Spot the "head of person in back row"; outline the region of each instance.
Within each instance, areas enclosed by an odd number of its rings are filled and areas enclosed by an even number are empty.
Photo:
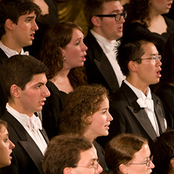
[[[48,147],[45,153],[42,166],[45,174],[98,174],[102,172],[102,168],[101,167],[98,163],[98,159],[96,151],[91,142],[86,138],[81,136],[73,135],[60,135],[56,136],[49,142]]]
[[[152,159],[151,154],[147,140],[139,136],[131,134],[120,134],[112,139],[107,145],[105,151],[105,158],[109,172],[107,173],[118,174],[150,174],[155,166],[152,162]]]
[[[65,100],[67,94],[72,91],[77,87],[81,85],[87,84],[86,76],[83,65],[86,60],[85,56],[87,48],[83,41],[84,36],[83,32],[81,28],[78,24],[71,22],[63,22],[54,25],[50,27],[44,35],[42,44],[39,56],[39,59],[44,62],[44,63],[48,68],[48,72],[47,76],[48,80],[47,86],[51,94],[42,110],[43,120],[43,125],[50,139],[56,135],[57,135],[59,130],[58,126],[60,113],[63,104],[64,98]]]
[[[120,43],[119,39],[123,36],[123,23],[125,22],[126,14],[123,7],[120,2],[120,0],[85,0],[84,5],[84,14],[86,18],[89,28],[87,35],[84,40],[84,42],[88,48],[86,58],[85,66],[89,84],[97,83],[102,85],[109,89],[110,94],[114,93],[121,85],[122,80],[125,78],[122,73],[118,64],[115,58],[116,56],[117,47]]]
[[[16,146],[12,153],[12,162],[10,166],[5,167],[1,169],[3,174],[11,173],[12,174],[16,173],[21,174],[23,173],[28,174],[32,173],[35,174],[39,174],[43,173],[41,162],[42,158],[47,146],[48,138],[42,127],[41,121],[34,113],[42,110],[42,108],[46,99],[50,94],[50,93],[46,86],[47,81],[46,74],[47,70],[46,66],[42,62],[31,56],[27,55],[16,55],[4,61],[0,69],[0,77],[2,85],[4,91],[8,97],[8,102],[6,105],[6,109],[7,109],[1,118],[7,122],[8,122],[9,137]]]
[[[2,120],[0,120],[0,155],[1,153],[0,158],[0,168],[7,166],[11,164],[11,160],[13,158],[9,155],[12,153],[12,149],[16,146],[9,140],[9,134],[7,128],[7,122],[6,122]]]
[[[6,47],[10,49],[17,54],[21,53],[23,47],[31,45],[34,38],[35,31],[39,29],[35,21],[36,17],[40,14],[41,10],[40,10],[39,6],[30,0],[1,0],[0,3],[0,35],[1,41],[0,45],[9,58],[10,57],[15,54],[11,52],[9,52],[6,48],[5,50]]]
[[[111,97],[111,103],[110,112],[113,117],[115,117],[114,121],[111,123],[110,130],[109,139],[120,133],[133,133],[141,136],[148,139],[150,147],[152,147],[152,145],[157,136],[158,136],[165,131],[166,127],[165,115],[161,100],[155,95],[151,91],[149,85],[158,83],[161,76],[160,72],[162,63],[161,62],[161,55],[159,55],[157,50],[154,44],[150,41],[143,38],[144,39],[140,38],[137,40],[126,42],[122,42],[118,50],[117,60],[123,73],[126,77],[121,86],[119,90],[114,93]]]
[[[168,130],[162,134],[161,134],[159,138],[158,136],[153,147],[152,154],[154,158],[153,159],[155,166],[154,173],[157,174],[174,174],[174,130],[172,129],[170,130]]]
[[[109,110],[109,106],[108,93],[106,89],[102,86],[101,85],[97,85],[89,86],[91,85],[87,86],[81,86],[74,90],[72,93],[68,94],[68,95],[65,101],[60,118],[60,132],[63,133],[72,133],[82,135],[88,138],[94,145],[96,147],[99,159],[99,162],[103,168],[105,170],[106,166],[104,159],[103,150],[96,141],[94,141],[97,137],[102,136],[107,136],[109,132],[108,133],[110,123],[113,119],[108,110]]]

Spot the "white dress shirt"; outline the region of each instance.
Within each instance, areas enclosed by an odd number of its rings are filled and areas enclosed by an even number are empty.
[[[138,98],[137,102],[140,106],[140,107],[144,108],[153,127],[158,137],[160,135],[159,132],[159,128],[156,116],[154,110],[154,103],[152,99],[151,92],[150,88],[148,87],[146,94],[146,95],[140,90],[131,85],[127,80],[124,80],[125,84],[126,84],[131,88]]]
[[[39,118],[35,118],[36,116],[35,117],[34,113],[32,117],[28,117],[26,114],[22,114],[18,112],[14,109],[7,103],[6,106],[7,111],[15,118],[16,118],[25,129],[27,132],[35,142],[36,144],[43,154],[44,154],[45,151],[47,147],[47,144],[44,138],[39,129],[36,130],[28,124],[29,120],[31,121],[37,119],[35,120],[40,121],[40,123],[36,124],[36,127],[40,128],[41,129],[42,129],[42,125],[40,120]]]
[[[4,52],[7,56],[9,58],[12,56],[19,54],[16,50],[13,50],[4,45],[0,40],[0,47]],[[23,49],[22,49],[20,54],[23,55],[29,55],[29,53],[27,50],[25,53]]]
[[[96,38],[96,40],[102,49],[109,61],[113,69],[118,81],[119,87],[120,87],[122,83],[122,80],[126,79],[125,78],[125,76],[123,75],[119,65],[116,59],[116,55],[117,49],[116,47],[118,47],[120,43],[120,41],[118,41],[114,40],[110,41],[98,34],[93,30],[91,29],[90,31],[92,35]]]

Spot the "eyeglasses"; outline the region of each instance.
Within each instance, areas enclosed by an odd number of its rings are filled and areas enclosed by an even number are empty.
[[[127,12],[125,11],[121,12],[123,13],[109,14],[104,14],[96,15],[94,16],[101,17],[114,17],[115,19],[115,21],[120,21],[122,15],[125,20],[127,16]]]
[[[161,60],[162,58],[162,56],[160,55],[156,56],[154,56],[150,58],[144,58],[140,60],[144,60],[149,59],[157,61],[158,59]]]
[[[92,169],[96,169],[94,170],[98,169],[99,165],[99,160],[97,160],[93,161],[89,166],[74,166],[76,167],[80,167]]]
[[[152,157],[148,159],[143,163],[127,163],[130,165],[147,165],[145,166],[149,167],[153,160],[153,155]]]

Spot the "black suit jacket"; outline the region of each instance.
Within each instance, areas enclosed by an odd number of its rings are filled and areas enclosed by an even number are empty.
[[[12,163],[10,166],[2,168],[1,173],[4,174],[41,174],[43,173],[41,163],[42,165],[42,162],[43,154],[30,136],[24,128],[11,114],[6,111],[3,116],[2,119],[8,122],[9,137],[11,141],[15,144],[15,148],[13,150],[12,157]],[[40,131],[48,144],[48,139],[46,134],[44,130]]]
[[[157,136],[156,132],[155,132],[144,108],[140,108],[139,104],[135,101],[138,99],[134,92],[123,82],[122,85],[118,91],[111,96],[110,112],[114,119],[111,123],[109,132],[109,136],[107,138],[100,140],[104,144],[115,136],[121,133],[131,133],[139,135],[147,139],[149,142],[150,147],[152,148],[154,142]],[[152,94],[152,98],[154,102],[154,108],[159,128],[160,134],[165,131],[165,123],[164,118],[165,116],[163,107],[161,101],[156,95]]]
[[[7,101],[7,98],[4,92],[3,91],[1,83],[1,79],[0,82],[0,118],[2,116],[5,111],[5,105]],[[0,47],[0,69],[1,67],[1,66],[4,60],[8,59],[7,55],[6,55],[2,49]]]
[[[90,30],[84,40],[84,42],[88,48],[87,53],[85,64],[88,81],[90,84],[93,83],[101,84],[107,88],[109,89],[110,93],[111,94],[115,92],[119,87],[118,83],[117,78],[111,65],[108,59],[100,46],[93,35],[92,36]]]

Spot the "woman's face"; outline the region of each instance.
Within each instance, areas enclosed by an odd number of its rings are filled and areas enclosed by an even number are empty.
[[[7,166],[11,164],[11,160],[13,158],[9,155],[12,153],[12,149],[16,146],[9,140],[8,133],[8,132],[5,126],[2,126],[0,130],[0,168],[3,167]]]
[[[127,166],[127,174],[149,174],[151,173],[153,168],[155,167],[153,163],[152,162],[151,160],[150,162],[149,159],[150,160],[150,153],[151,155],[150,150],[148,144],[144,144],[141,149],[137,152],[135,153],[133,158],[129,163]],[[146,163],[148,160],[150,165],[148,165],[142,163]]]
[[[109,101],[107,97],[104,97],[104,99],[100,106],[100,109],[91,116],[90,115],[89,121],[92,123],[88,126],[87,131],[87,136],[93,136],[91,137],[93,138],[89,137],[89,138],[94,140],[96,138],[100,136],[107,136],[109,132],[108,133],[110,123],[113,119],[109,112]]]
[[[158,14],[163,14],[168,13],[170,9],[173,2],[173,0],[150,0],[150,9],[151,13]]]
[[[85,44],[83,42],[84,36],[82,32],[78,29],[74,28],[73,31],[72,38],[70,42],[63,50],[63,57],[65,58],[64,61],[63,68],[70,70],[71,69],[76,67],[80,67],[84,65],[84,61],[86,61],[86,59],[85,57],[87,53],[86,52],[87,48]]]

